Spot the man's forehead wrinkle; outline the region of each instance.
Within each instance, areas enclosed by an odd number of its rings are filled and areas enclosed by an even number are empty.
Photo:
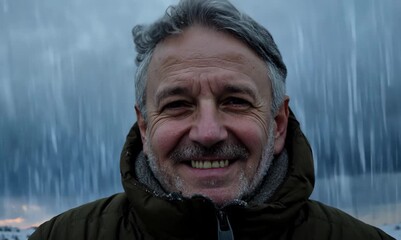
[[[163,83],[158,88],[162,88],[174,85],[179,86],[185,86],[186,89],[191,89],[197,84],[207,81],[210,86],[217,85],[214,88],[224,89],[227,86],[226,90],[231,92],[254,93],[258,91],[252,86],[249,74],[241,72],[235,72],[235,69],[227,69],[219,67],[211,67],[209,66],[204,69],[200,69],[203,71],[197,71],[198,67],[190,67],[170,72],[165,76],[161,79]],[[245,87],[238,87],[240,86],[247,86]]]
[[[173,65],[160,66],[157,70],[162,81],[166,80],[170,82],[181,81],[191,81],[196,79],[201,76],[207,79],[211,78],[230,79],[240,79],[246,76],[252,79],[253,69],[242,69],[246,67],[241,64],[237,64],[235,65],[227,63],[228,64],[218,64],[224,61],[218,62],[216,60],[216,64],[211,66],[211,61],[204,61],[200,64],[193,65],[188,61],[186,62],[178,62]],[[229,72],[224,72],[223,70],[227,70]],[[264,75],[260,76],[263,77]]]
[[[231,53],[229,54],[221,54],[214,56],[203,56],[199,54],[194,55],[189,57],[183,57],[175,55],[170,55],[163,58],[159,58],[160,63],[161,61],[160,67],[165,70],[168,70],[172,68],[179,68],[183,65],[196,64],[193,66],[200,67],[210,67],[210,62],[214,62],[221,66],[230,66],[234,65],[238,67],[243,66],[250,61],[248,59],[244,58],[243,54]]]

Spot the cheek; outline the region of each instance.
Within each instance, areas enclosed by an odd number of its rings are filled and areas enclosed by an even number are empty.
[[[187,131],[185,126],[182,122],[172,121],[168,120],[154,124],[152,128],[150,128],[150,133],[149,138],[153,152],[156,156],[163,159],[167,157],[168,155],[175,147],[180,141],[184,135],[185,132]]]
[[[265,144],[267,144],[266,139],[267,139],[265,135],[262,132],[260,128],[256,128],[248,127],[244,130],[246,131],[242,131],[240,138],[241,140],[246,146],[249,150],[252,155],[260,155]]]
[[[268,121],[262,121],[261,118],[249,117],[245,117],[243,118],[238,118],[230,120],[230,128],[241,143],[245,145],[249,150],[252,155],[261,155],[262,149],[266,146],[268,139]]]

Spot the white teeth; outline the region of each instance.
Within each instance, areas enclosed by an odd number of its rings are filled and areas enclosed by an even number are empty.
[[[219,161],[213,161],[212,164],[211,164],[213,168],[219,168],[220,164]]]
[[[229,161],[227,160],[221,160],[219,161],[191,161],[191,164],[193,168],[205,169],[216,168],[223,168],[228,166],[229,165]]]
[[[203,164],[203,168],[211,168],[212,166],[211,162],[209,161],[205,161]]]

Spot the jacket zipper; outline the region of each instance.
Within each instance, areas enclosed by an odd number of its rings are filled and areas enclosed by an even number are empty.
[[[234,238],[231,226],[228,218],[224,211],[220,210],[218,210],[217,215],[217,219],[218,227],[217,225],[218,235],[218,240],[234,240]]]

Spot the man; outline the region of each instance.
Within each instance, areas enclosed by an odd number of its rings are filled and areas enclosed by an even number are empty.
[[[71,210],[54,218],[43,225],[32,235],[32,239],[259,239],[392,239],[380,230],[363,223],[340,211],[308,199],[313,189],[314,181],[313,161],[310,147],[288,105],[290,100],[285,94],[286,67],[276,46],[268,31],[247,16],[239,12],[227,1],[199,0],[182,0],[177,6],[169,8],[163,17],[150,26],[137,26],[133,32],[137,49],[136,102],[137,122],[130,131],[121,156],[121,174],[125,192]]]

